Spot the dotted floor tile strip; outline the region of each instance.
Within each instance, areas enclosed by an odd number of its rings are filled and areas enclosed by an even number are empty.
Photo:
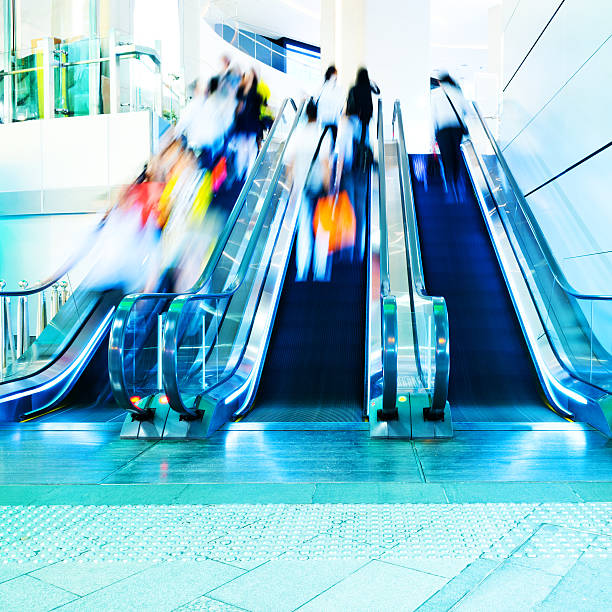
[[[0,558],[4,563],[27,562],[50,563],[75,559],[80,562],[122,561],[129,562],[160,562],[170,560],[197,560],[212,559],[248,569],[273,558],[297,559],[374,559],[382,557],[391,562],[414,557],[444,557],[504,559],[510,557],[575,556],[588,550],[590,555],[612,559],[612,503],[578,503],[368,504],[257,505],[75,506],[0,506]]]

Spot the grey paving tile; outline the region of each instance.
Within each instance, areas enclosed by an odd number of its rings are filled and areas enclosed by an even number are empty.
[[[50,504],[95,505],[138,505],[142,504],[155,505],[176,503],[178,497],[185,485],[160,484],[154,485],[117,485],[97,484],[95,485],[64,485],[48,488],[48,492],[39,498],[39,503]]]
[[[176,609],[174,612],[244,612],[245,608],[241,608],[219,601],[211,598],[206,595],[195,600]]]
[[[530,610],[539,604],[548,596],[559,580],[559,577],[554,575],[520,565],[511,559],[505,562],[498,568],[488,575],[484,581],[459,602],[453,611],[460,611],[473,612],[477,610],[494,610],[498,612],[515,612],[521,610]]]
[[[317,483],[313,499],[314,503],[443,503],[447,501],[443,487],[437,484],[417,483],[397,483],[381,482],[369,483]]]
[[[596,538],[595,534],[570,529],[556,525],[543,525],[513,553],[512,559],[521,565],[560,576],[565,575]]]
[[[291,561],[273,560],[206,594],[212,598],[256,612],[273,610],[277,612],[292,610],[305,603],[323,591],[364,565],[364,560],[331,561],[327,560]]]
[[[281,558],[282,560],[289,559],[301,560],[318,559],[336,560],[351,559],[360,559],[367,561],[380,557],[388,548],[365,541],[358,541],[351,539],[342,537],[334,533],[330,534],[326,533],[307,540],[284,553]]]
[[[593,501],[612,502],[612,482],[575,482],[570,484],[573,490],[580,498],[582,500],[586,502]]]
[[[43,612],[77,599],[77,595],[28,576],[22,576],[0,584],[0,610],[26,610],[30,612]]]
[[[560,483],[493,482],[445,483],[444,489],[449,502],[460,503],[471,503],[478,502],[482,503],[501,502],[529,503],[558,502],[575,502],[582,501],[569,484]]]
[[[404,556],[392,550],[383,554],[379,560],[391,563],[419,571],[428,573],[447,578],[454,578],[464,570],[469,564],[475,560],[475,557],[445,557],[423,556]]]
[[[37,503],[44,495],[48,493],[50,487],[45,485],[0,485],[0,505],[21,505]]]
[[[31,576],[81,596],[85,595],[108,586],[118,581],[145,570],[153,565],[152,563],[119,561],[113,562],[86,562],[71,560],[51,565],[30,573]]]
[[[262,483],[220,483],[216,484],[187,484],[176,498],[176,503],[217,504],[237,503],[244,504],[303,504],[312,502],[315,489],[315,484]]]
[[[316,597],[300,608],[300,611],[321,610],[342,610],[346,611],[357,610],[413,610],[443,587],[447,579],[379,561],[373,561],[367,565]]]
[[[477,559],[463,570],[460,574],[450,581],[442,588],[418,608],[418,612],[439,612],[443,610],[449,610],[470,591],[474,589],[491,572],[500,564],[496,561],[484,559]]]
[[[240,575],[241,570],[221,563],[207,560],[201,562],[191,561],[179,561],[164,563],[127,578],[60,608],[64,612],[80,610],[88,612],[92,610],[121,611],[140,611],[144,609],[154,611],[170,611],[193,600],[220,585]]]
[[[540,605],[537,610],[551,612],[563,609],[564,610],[596,612],[607,612],[612,609],[612,561],[610,556],[604,557],[591,557],[587,550],[573,566],[567,574],[561,579],[553,590]]]
[[[23,562],[7,562],[5,552],[0,547],[0,555],[5,557],[4,562],[0,562],[0,583],[10,580],[17,577],[42,568],[47,566],[49,564],[35,561]]]

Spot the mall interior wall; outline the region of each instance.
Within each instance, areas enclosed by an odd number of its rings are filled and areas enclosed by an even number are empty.
[[[401,101],[407,146],[411,152],[423,152],[430,149],[431,143],[429,100],[430,43],[430,0],[321,0],[321,50],[324,67],[333,62],[337,66],[341,82],[347,88],[354,82],[357,68],[363,65],[368,68],[371,79],[379,85],[384,105],[385,124],[390,135],[394,99]]]
[[[610,204],[610,182],[612,157],[612,1],[606,0],[506,0],[504,7],[504,42],[503,107],[500,132],[503,151],[520,188],[525,196],[569,282],[581,293],[612,294],[612,208]],[[612,312],[606,302],[595,302],[595,313],[584,313],[602,323],[612,321]],[[599,338],[611,350],[612,338]]]
[[[612,235],[609,230],[612,220],[612,209],[609,201],[610,185],[612,118],[612,3],[608,0],[506,0],[504,7],[504,43],[503,108],[500,135],[504,153],[521,189],[544,229],[554,251],[571,281],[585,290],[604,289],[611,294]]]

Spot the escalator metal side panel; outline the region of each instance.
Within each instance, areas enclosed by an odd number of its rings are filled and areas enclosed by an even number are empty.
[[[468,172],[509,293],[541,384],[548,399],[559,412],[575,420],[585,422],[598,429],[608,436],[612,436],[612,403],[608,395],[600,390],[574,378],[561,364],[549,341],[533,298],[507,234],[477,155],[472,143],[468,140],[462,145],[462,149]]]
[[[70,390],[101,343],[107,336],[117,304],[116,297],[108,293],[101,299],[75,337],[59,358],[44,370],[30,377],[7,384],[0,399],[0,420],[14,420],[26,412],[39,411],[61,400]]]
[[[231,419],[232,415],[250,405],[256,393],[274,321],[276,310],[283,286],[296,228],[301,197],[294,192],[288,199],[281,226],[271,233],[269,263],[267,273],[262,280],[263,285],[256,308],[252,327],[242,359],[234,375],[216,390],[214,397],[203,399],[209,402],[205,409],[204,421],[207,435],[210,435]]]

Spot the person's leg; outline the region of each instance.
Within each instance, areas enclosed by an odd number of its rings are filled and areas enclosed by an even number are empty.
[[[296,282],[302,282],[307,280],[313,249],[312,213],[315,204],[305,189],[300,196],[300,208],[298,220],[298,230],[296,250]]]
[[[454,183],[455,169],[455,151],[454,136],[452,132],[452,128],[444,128],[436,132],[436,139],[438,143],[444,171],[444,179],[447,193],[452,192]]]

